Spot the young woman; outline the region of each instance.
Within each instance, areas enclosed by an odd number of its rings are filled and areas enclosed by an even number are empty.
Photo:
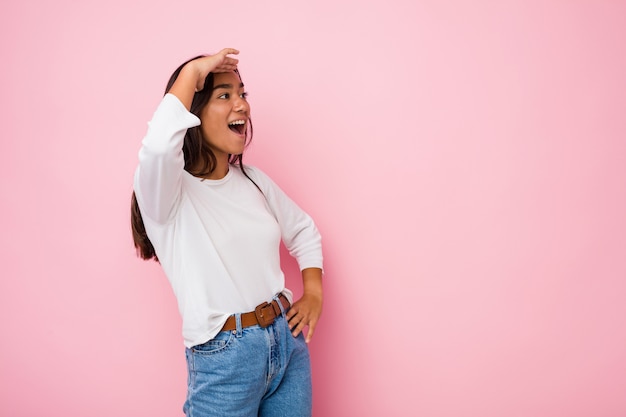
[[[237,70],[237,50],[228,48],[214,55],[195,58],[178,67],[169,81],[165,96],[155,112],[139,152],[139,164],[135,176],[131,211],[134,242],[140,257],[160,261],[176,296],[182,320],[188,370],[188,394],[183,408],[186,416],[311,416],[311,381],[309,355],[306,344],[312,337],[322,309],[322,262],[321,237],[311,218],[286,196],[276,184],[260,170],[242,163],[242,154],[252,135],[252,127],[245,89]],[[279,247],[281,239],[301,268],[304,294],[294,303],[290,291],[285,288],[284,275],[280,268]],[[302,332],[306,325],[308,329],[306,341]]]

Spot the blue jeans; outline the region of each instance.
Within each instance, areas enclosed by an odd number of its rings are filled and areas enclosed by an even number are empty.
[[[271,325],[264,329],[257,325],[242,329],[237,318],[237,330],[220,332],[216,337],[205,343],[185,350],[188,368],[188,394],[183,409],[187,417],[207,417],[211,416],[230,417],[278,417],[282,416],[295,417],[310,417],[312,413],[312,390],[309,351],[302,334],[295,338],[291,335],[284,312]]]

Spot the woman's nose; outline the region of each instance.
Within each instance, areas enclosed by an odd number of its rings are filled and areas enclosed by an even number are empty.
[[[247,112],[249,108],[249,106],[246,100],[241,97],[238,96],[235,100],[234,106],[234,110],[237,112]]]

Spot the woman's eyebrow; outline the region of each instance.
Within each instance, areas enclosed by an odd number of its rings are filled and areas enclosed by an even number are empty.
[[[234,85],[230,84],[221,84],[213,87],[214,90],[219,89],[232,89]],[[243,88],[244,86],[244,84],[242,82],[239,86],[239,88]]]

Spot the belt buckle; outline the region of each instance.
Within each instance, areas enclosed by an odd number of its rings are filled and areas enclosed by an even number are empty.
[[[265,302],[255,308],[255,314],[260,327],[265,328],[272,324],[276,316],[272,307],[269,303]]]

